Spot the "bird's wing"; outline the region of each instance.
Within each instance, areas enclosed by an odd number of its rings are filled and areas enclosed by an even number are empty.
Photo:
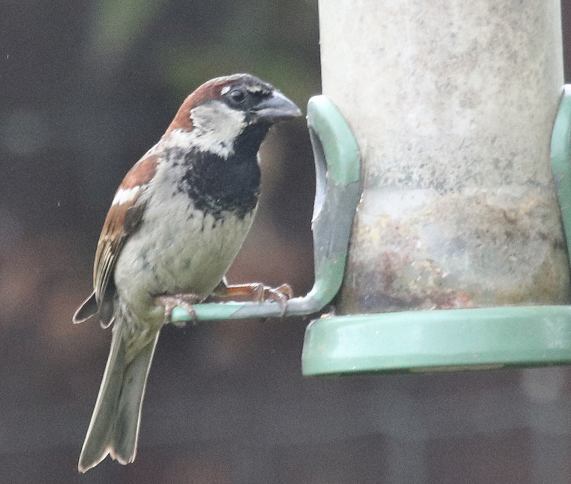
[[[99,306],[103,303],[108,284],[116,262],[123,246],[129,235],[136,230],[142,218],[145,207],[141,196],[148,187],[156,172],[159,157],[155,155],[146,155],[136,163],[126,175],[117,191],[104,223],[97,247],[94,264],[93,281],[96,300]]]

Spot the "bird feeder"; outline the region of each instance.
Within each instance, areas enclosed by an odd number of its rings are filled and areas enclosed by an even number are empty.
[[[336,296],[336,311],[311,322],[306,331],[302,360],[304,375],[348,374],[393,371],[427,371],[549,365],[571,363],[571,320],[569,263],[571,219],[571,88],[562,89],[561,21],[559,0],[513,2],[502,0],[393,2],[389,0],[330,0],[320,3],[320,28],[324,95],[312,98],[308,105],[308,124],[314,152],[317,182],[313,224],[316,283],[308,295],[290,300],[285,316],[316,314]],[[279,316],[282,311],[278,303],[205,303],[195,307],[198,319],[226,319]],[[173,313],[173,320],[188,320],[188,315],[179,307]]]

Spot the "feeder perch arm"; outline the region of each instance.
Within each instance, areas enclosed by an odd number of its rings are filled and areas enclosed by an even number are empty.
[[[313,287],[307,295],[291,299],[288,303],[285,316],[298,316],[316,313],[331,301],[341,287],[354,214],[361,193],[360,182],[360,157],[357,143],[347,123],[339,111],[326,96],[320,95],[311,98],[308,103],[307,119],[313,150],[316,174],[316,191],[312,223],[315,276]],[[226,302],[222,303],[204,303],[193,306],[198,321],[278,317],[282,316],[282,307],[276,302]],[[192,320],[185,308],[177,307],[172,311],[172,321],[176,323]]]

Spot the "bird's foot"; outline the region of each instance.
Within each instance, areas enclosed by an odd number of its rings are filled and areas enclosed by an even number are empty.
[[[197,323],[197,316],[193,306],[201,301],[200,297],[193,294],[177,294],[173,295],[162,295],[155,298],[156,302],[164,307],[164,324],[170,323],[178,327],[184,327],[187,323],[184,321],[172,321],[172,314],[175,307],[181,307],[187,311],[193,324]]]
[[[211,295],[207,299],[208,302],[217,302],[239,300],[247,300],[260,303],[267,302],[276,302],[281,307],[281,315],[282,317],[286,314],[288,300],[293,297],[293,289],[287,284],[283,284],[275,288],[259,283],[251,283],[245,284],[229,285],[223,280]]]

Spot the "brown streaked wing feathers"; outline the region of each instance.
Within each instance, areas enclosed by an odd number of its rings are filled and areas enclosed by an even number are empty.
[[[112,272],[118,256],[128,236],[135,231],[143,215],[144,207],[140,201],[140,196],[156,172],[156,167],[158,160],[158,155],[150,155],[136,163],[127,174],[118,189],[131,189],[140,185],[141,189],[132,198],[120,204],[112,205],[107,214],[99,240],[96,252],[94,266],[93,281],[97,303],[101,307]]]

